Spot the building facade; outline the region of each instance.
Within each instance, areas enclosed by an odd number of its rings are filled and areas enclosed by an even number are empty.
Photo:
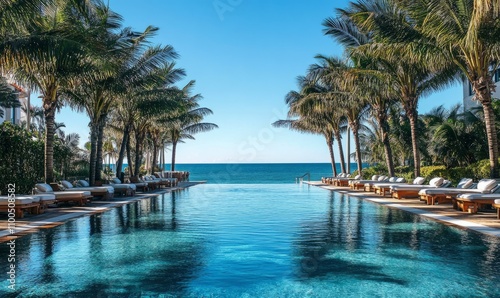
[[[463,106],[465,111],[467,111],[474,107],[480,107],[481,105],[478,101],[474,100],[473,101],[474,94],[474,90],[473,92],[472,85],[468,82],[467,78],[462,85],[463,85]],[[492,79],[496,84],[496,89],[492,94],[492,98],[496,99],[500,99],[500,69],[497,69],[494,74]]]
[[[21,108],[22,106],[27,107],[28,94],[19,86],[15,84],[11,83],[12,90],[17,90],[19,93],[19,100],[21,104],[21,107],[12,108],[8,108],[0,107],[3,112],[3,116],[0,114],[0,123],[7,121],[17,125],[24,121],[25,123],[27,120],[27,116],[25,112]]]

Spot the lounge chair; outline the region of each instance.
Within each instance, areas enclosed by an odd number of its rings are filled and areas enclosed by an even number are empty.
[[[409,185],[394,185],[390,186],[391,197],[398,199],[407,198],[418,198],[419,196],[418,194],[420,190],[428,188],[434,188],[443,187],[446,185],[450,185],[450,182],[440,177],[436,177],[430,180],[428,185],[421,185],[426,179],[422,177],[418,177],[414,179],[413,184]]]
[[[344,178],[346,174],[342,173],[340,173],[335,176],[336,177],[322,177],[322,182],[326,184],[333,184],[333,181],[338,178]],[[165,175],[159,176],[155,173],[156,176],[159,177],[165,177]],[[161,173],[164,174],[165,174],[165,172]]]
[[[458,183],[456,188],[431,188],[423,189],[419,191],[420,200],[425,201],[427,205],[440,204],[446,202],[451,202],[454,197],[463,192],[474,187],[473,179],[468,178],[464,178]]]
[[[39,214],[40,205],[39,202],[35,202],[33,198],[29,196],[16,196],[9,201],[9,196],[4,196],[0,197],[0,211],[7,212],[13,209],[14,210],[15,218],[19,219],[24,217],[24,211],[26,210],[33,214]]]
[[[373,189],[375,193],[385,197],[386,194],[390,194],[390,186],[406,183],[406,182],[405,178],[401,177],[391,177],[388,181],[387,183],[377,183],[373,184]]]
[[[496,199],[494,202],[494,204],[492,205],[495,209],[496,207],[497,213],[497,219],[500,219],[500,199]]]
[[[115,194],[122,194],[128,196],[134,196],[136,192],[137,187],[133,184],[127,184],[123,183],[116,177],[109,180],[109,184],[104,184],[104,186],[110,186],[114,188]]]
[[[454,207],[460,210],[464,211],[468,211],[471,213],[475,213],[486,205],[493,205],[496,199],[500,199],[500,193],[494,193],[500,190],[500,186],[495,179],[484,179],[479,182],[476,190],[465,190],[468,192],[459,194],[453,199]]]
[[[364,184],[364,190],[368,192],[374,191],[374,190],[373,186],[378,183],[384,183],[389,181],[390,177],[386,176],[379,176],[377,180],[378,181],[371,181]]]
[[[354,177],[355,178],[350,177],[350,174],[347,174],[347,176],[343,178],[338,178],[334,179],[334,184],[337,186],[345,187],[349,186],[349,181],[354,180],[359,180],[363,177],[359,174]]]
[[[36,194],[55,194],[55,199],[57,203],[66,202],[73,202],[80,206],[85,205],[92,197],[90,191],[54,191],[50,185],[45,183],[39,183],[35,185],[34,192]]]
[[[376,182],[377,182],[380,176],[378,175],[374,175],[370,178],[372,179],[362,180],[352,180],[348,182],[349,185],[351,189],[356,190],[364,189],[364,187],[365,183]]]
[[[149,191],[150,187],[149,183],[144,181],[138,177],[130,177],[128,182],[129,184],[133,184],[135,185],[137,190],[141,190],[143,192]],[[153,188],[152,186],[151,188]]]
[[[162,185],[168,187],[174,187],[178,185],[178,180],[179,179],[175,178],[157,177],[155,173],[155,175],[144,176],[145,181],[156,181],[160,183],[160,187]]]
[[[167,173],[164,172],[162,177],[159,174],[155,173],[154,176],[155,177],[159,179],[166,180],[170,185],[170,187],[173,187],[178,185],[180,179],[176,177],[167,177]],[[174,172],[169,174],[185,177],[185,173],[190,173],[188,172]]]
[[[58,190],[51,182],[51,185],[55,191],[90,191],[93,197],[101,197],[105,200],[113,198],[114,194],[114,188],[110,186],[99,186],[91,187],[86,180],[78,180],[76,183],[77,187],[73,186],[73,184],[66,180],[62,180],[61,183],[62,188],[56,184],[55,185],[60,188]]]

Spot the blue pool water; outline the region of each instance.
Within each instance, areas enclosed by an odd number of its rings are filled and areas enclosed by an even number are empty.
[[[208,184],[123,206],[101,214],[81,218],[52,229],[45,229],[17,240],[17,292],[7,292],[7,282],[3,279],[0,291],[1,297],[142,297],[278,297],[500,297],[500,239],[451,227],[404,212],[318,188],[296,184],[224,185]],[[6,257],[1,257],[0,265],[4,273],[8,265]],[[8,254],[6,245],[0,245],[0,257]]]

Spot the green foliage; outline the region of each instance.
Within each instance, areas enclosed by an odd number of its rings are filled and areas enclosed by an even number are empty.
[[[372,177],[374,175],[380,175],[384,173],[386,174],[388,171],[386,166],[382,164],[375,164],[373,165],[372,165],[367,168],[365,168],[362,170],[364,179],[368,179]],[[353,172],[352,176],[356,176],[359,172],[357,170]]]
[[[0,164],[0,190],[2,194],[7,194],[8,184],[15,184],[16,193],[22,194],[26,194],[30,193],[35,183],[43,180],[44,168],[44,143],[38,139],[33,139],[31,134],[23,129],[8,122],[4,122],[0,127],[0,156],[2,156],[2,161]]]
[[[478,180],[481,179],[490,177],[490,164],[489,159],[484,159],[486,160],[481,160],[474,164],[472,164],[468,167],[471,172],[472,173],[473,173],[474,178]]]

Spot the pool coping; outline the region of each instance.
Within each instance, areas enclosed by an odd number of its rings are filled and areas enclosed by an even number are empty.
[[[407,205],[416,201],[413,199],[406,199],[400,200],[388,197],[376,196],[373,192],[355,191],[347,187],[338,187],[317,181],[312,181],[308,182],[304,181],[303,183],[313,186],[359,198],[381,205],[402,210],[441,222],[445,224],[467,229],[473,230],[480,233],[495,237],[500,237],[500,229],[495,227],[488,226],[477,222],[477,219],[473,218],[476,215],[470,215],[466,213],[455,210],[450,206],[449,209],[455,211],[458,215],[470,217],[466,219],[460,219],[441,214],[422,202],[422,208]],[[491,220],[497,224],[500,220],[497,219],[495,214],[492,214]]]
[[[1,227],[0,231],[0,243],[19,238],[28,234],[34,233],[44,228],[51,228],[82,217],[104,212],[120,206],[134,203],[141,200],[158,196],[163,194],[181,190],[200,184],[206,183],[206,181],[197,181],[193,182],[185,182],[176,187],[158,189],[152,192],[143,193],[139,193],[131,197],[116,197],[111,200],[94,200],[88,206],[76,206],[51,208],[44,213],[39,215],[34,215],[27,218],[16,220],[13,234],[8,228]],[[7,219],[1,219],[0,223],[6,224]]]

